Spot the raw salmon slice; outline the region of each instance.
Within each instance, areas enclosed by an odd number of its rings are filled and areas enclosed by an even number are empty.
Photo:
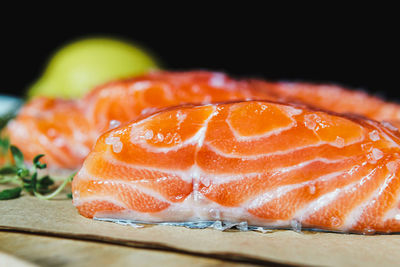
[[[250,225],[269,227],[289,227],[300,224],[304,227],[344,232],[370,233],[375,232],[400,232],[399,174],[400,154],[400,134],[375,121],[358,116],[345,116],[305,107],[301,105],[264,101],[245,101],[195,106],[183,106],[164,110],[108,132],[101,136],[73,181],[73,203],[82,215],[91,218],[123,219],[146,222],[166,222],[210,221],[246,222]]]
[[[24,154],[26,160],[30,162],[36,154],[46,154],[45,160],[51,167],[65,169],[78,169],[94,144],[98,136],[111,128],[130,121],[147,114],[152,113],[159,109],[186,103],[207,103],[223,101],[251,99],[269,99],[268,94],[251,87],[248,82],[234,80],[221,73],[199,72],[178,73],[160,72],[151,73],[137,78],[109,83],[96,88],[80,101],[70,101],[41,98],[35,99],[24,106],[17,118],[8,125],[7,131],[12,143],[18,146]]]
[[[275,95],[277,100],[287,102],[301,102],[311,105],[315,107],[340,113],[352,113],[357,114],[380,121],[386,121],[386,126],[391,128],[391,124],[396,127],[400,127],[400,106],[396,103],[387,102],[377,97],[373,97],[365,92],[358,90],[349,90],[336,85],[322,84],[299,83],[289,82],[278,82],[274,83],[258,80],[252,80],[251,85],[262,90],[267,90],[271,95]]]
[[[89,150],[93,145],[93,140],[98,137],[98,133],[88,126],[89,122],[84,115],[84,110],[77,102],[53,99],[41,98],[37,98],[26,105],[21,109],[16,119],[11,121],[7,126],[6,130],[12,144],[17,145],[23,153],[26,160],[30,163],[35,156],[39,154],[45,154],[45,160],[54,171],[59,168],[68,169],[76,169],[82,163],[82,159],[87,156]]]
[[[79,169],[85,157],[94,145],[96,138],[109,129],[154,112],[162,108],[189,103],[212,103],[224,101],[247,100],[251,99],[270,100],[286,102],[300,102],[316,107],[341,113],[353,113],[362,115],[379,121],[386,120],[385,126],[395,130],[395,125],[400,125],[400,105],[385,102],[362,92],[347,90],[336,86],[295,83],[273,83],[257,80],[235,80],[222,73],[215,73],[203,71],[196,72],[154,72],[137,78],[108,83],[95,89],[82,99],[78,101],[67,101],[41,98],[32,101],[23,108],[20,114],[7,128],[12,143],[20,147],[29,162],[38,154],[46,154],[45,159],[51,167],[62,169]],[[292,138],[292,142],[306,142],[300,132]],[[271,139],[270,143],[263,146],[253,145],[257,148],[270,147],[276,143]],[[261,132],[265,130],[263,124],[258,124]],[[285,123],[281,119],[277,117],[277,123]],[[243,127],[252,122],[243,122]]]

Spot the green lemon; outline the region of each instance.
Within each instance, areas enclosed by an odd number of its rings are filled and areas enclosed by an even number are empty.
[[[28,97],[39,96],[43,96],[67,98],[79,98],[94,87],[108,81],[142,74],[152,69],[157,69],[156,61],[148,54],[134,45],[129,43],[114,39],[104,38],[90,38],[77,41],[67,45],[56,52],[49,62],[41,78],[28,89]]]

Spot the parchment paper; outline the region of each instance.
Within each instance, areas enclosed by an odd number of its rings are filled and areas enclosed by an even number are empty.
[[[280,263],[305,265],[344,266],[354,266],[358,265],[367,266],[382,265],[380,266],[398,265],[400,261],[400,235],[377,235],[371,236],[325,233],[299,233],[284,230],[267,233],[230,231],[226,232],[210,229],[188,229],[183,227],[163,226],[153,226],[141,228],[134,228],[130,226],[124,226],[113,223],[90,220],[79,215],[70,200],[53,200],[49,201],[41,200],[29,196],[25,196],[18,199],[0,202],[0,229],[28,232],[86,240],[95,240],[128,246],[180,251],[187,253],[220,258],[269,263],[273,262]]]

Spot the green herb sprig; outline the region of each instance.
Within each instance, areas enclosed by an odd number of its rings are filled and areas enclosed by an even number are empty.
[[[8,138],[1,138],[0,136],[0,156],[5,156],[7,153],[10,147],[10,142]]]
[[[54,185],[54,181],[50,176],[46,175],[42,177],[39,177],[38,170],[45,169],[47,165],[39,161],[44,155],[42,154],[38,155],[34,158],[32,167],[28,168],[25,164],[24,157],[21,151],[14,145],[9,146],[13,159],[13,163],[0,168],[0,184],[15,184],[17,187],[0,191],[0,200],[4,200],[17,198],[21,196],[22,191],[28,192],[30,194],[35,196],[40,199],[49,199],[53,198],[61,192],[69,182],[71,182],[75,174],[72,175],[65,179],[61,185],[53,191],[49,188]],[[0,141],[0,148],[4,151],[4,146],[8,143],[2,139]]]

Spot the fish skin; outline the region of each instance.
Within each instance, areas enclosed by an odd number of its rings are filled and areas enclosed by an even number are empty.
[[[365,116],[379,121],[386,120],[387,127],[393,128],[400,125],[400,106],[393,103],[388,103],[359,91],[348,90],[332,85],[320,85],[301,83],[273,83],[260,80],[235,80],[222,73],[202,71],[182,72],[173,72],[157,71],[135,78],[112,82],[97,87],[82,99],[76,101],[40,98],[32,100],[25,105],[16,119],[9,123],[7,131],[12,143],[20,147],[28,163],[38,154],[45,154],[44,160],[54,169],[67,169],[74,170],[80,168],[86,156],[92,148],[98,136],[108,130],[111,121],[121,124],[146,116],[163,108],[190,103],[202,104],[229,101],[255,99],[289,102],[299,102],[319,108],[341,113],[353,113]]]
[[[220,220],[234,222],[246,221],[249,225],[271,227],[291,227],[294,222],[308,228],[357,233],[388,233],[400,231],[400,181],[400,134],[375,121],[359,116],[347,116],[298,105],[267,101],[240,101],[205,105],[188,105],[166,109],[107,132],[100,137],[72,183],[73,202],[82,216],[152,222],[176,221],[174,222]],[[164,138],[169,134],[180,138]]]

